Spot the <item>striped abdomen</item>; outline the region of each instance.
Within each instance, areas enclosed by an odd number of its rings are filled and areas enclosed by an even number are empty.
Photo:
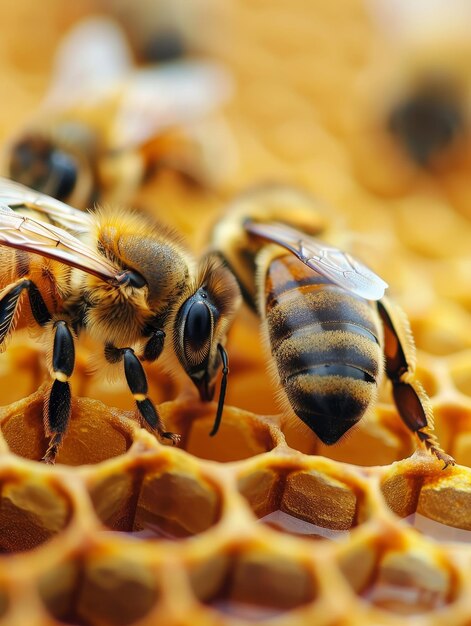
[[[360,419],[376,397],[378,379],[382,372],[383,357],[379,322],[373,304],[338,287],[307,267],[291,254],[272,260],[266,272],[266,315],[271,351],[276,364],[281,384],[296,415],[312,429],[325,444],[333,444]]]

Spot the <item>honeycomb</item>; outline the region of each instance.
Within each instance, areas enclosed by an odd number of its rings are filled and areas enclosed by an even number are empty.
[[[468,626],[471,622],[471,277],[471,185],[469,175],[471,91],[469,76],[469,15],[443,7],[436,13],[395,3],[378,2],[303,0],[231,0],[222,6],[208,0],[198,4],[221,20],[210,41],[194,34],[194,45],[221,59],[233,73],[237,91],[224,112],[239,155],[231,178],[219,190],[191,190],[169,174],[146,184],[135,196],[136,205],[162,206],[197,249],[228,197],[260,181],[288,182],[309,189],[337,214],[344,243],[390,283],[390,294],[408,313],[418,350],[418,376],[432,400],[437,435],[444,449],[455,457],[458,465],[446,468],[423,451],[400,420],[387,383],[374,410],[350,435],[331,448],[322,444],[300,423],[280,414],[260,341],[258,320],[243,309],[229,337],[230,377],[222,427],[217,437],[208,438],[217,406],[198,402],[187,382],[156,367],[149,371],[151,392],[170,430],[182,434],[180,448],[163,445],[138,425],[127,389],[86,374],[86,360],[95,347],[81,342],[77,356],[71,425],[54,467],[39,462],[47,447],[41,414],[47,382],[41,347],[21,330],[0,360],[0,626],[135,626],[234,625],[256,623],[344,626],[423,624]],[[52,58],[63,31],[84,16],[101,10],[123,19],[124,3],[101,0],[73,3],[19,1],[2,3],[0,133],[5,141],[32,116],[48,84]],[[444,76],[458,121],[436,150],[416,152],[391,125],[392,115],[428,77]],[[147,1],[135,7],[150,15]]]

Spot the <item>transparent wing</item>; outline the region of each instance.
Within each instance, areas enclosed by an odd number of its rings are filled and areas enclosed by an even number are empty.
[[[66,264],[98,277],[105,281],[111,282],[117,279],[122,272],[120,268],[116,266],[68,232],[61,228],[34,218],[16,213],[13,208],[26,208],[40,212],[43,207],[52,205],[53,209],[59,209],[67,206],[54,200],[20,185],[12,184],[7,180],[5,184],[1,178],[0,183],[0,244],[50,258]]]
[[[369,300],[378,300],[382,298],[388,285],[377,275],[349,254],[313,238],[297,230],[281,224],[273,223],[258,223],[248,220],[245,224],[246,230],[251,233],[287,249],[313,270],[324,276],[334,283],[355,294]]]
[[[113,19],[102,17],[90,17],[80,21],[64,37],[58,49],[52,74],[52,82],[42,104],[47,109],[57,108],[62,110],[79,105],[90,106],[108,96],[122,80],[126,78],[132,70],[133,66],[132,54],[123,31]]]
[[[184,61],[152,66],[144,69],[135,69],[130,49],[123,31],[112,19],[100,17],[83,19],[65,36],[56,56],[52,83],[42,103],[44,109],[62,111],[77,107],[93,108],[106,103],[117,103],[116,119],[110,121],[111,150],[131,149],[154,137],[157,133],[172,126],[180,126],[199,120],[219,107],[229,96],[232,91],[233,82],[227,70],[216,63],[208,61]]]
[[[141,144],[154,136],[159,132],[173,126],[183,126],[199,120],[215,110],[228,99],[232,90],[232,80],[227,71],[220,65],[210,62],[193,62],[185,61],[154,67],[133,72],[122,87],[123,93],[118,113],[114,123],[114,130],[110,135],[115,138],[114,149],[130,148]]]
[[[91,224],[91,216],[87,213],[74,208],[60,201],[11,180],[0,177],[0,204],[10,207],[12,210],[24,208],[28,208],[42,214],[46,215],[56,224],[76,234],[81,234],[89,231]]]

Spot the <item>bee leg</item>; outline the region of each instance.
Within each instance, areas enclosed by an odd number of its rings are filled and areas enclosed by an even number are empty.
[[[133,348],[117,348],[110,344],[106,344],[105,349],[105,357],[109,363],[117,363],[123,359],[124,365],[124,372],[128,386],[136,402],[136,405],[140,415],[151,428],[156,431],[161,438],[170,439],[174,445],[178,443],[180,439],[179,435],[164,430],[164,424],[156,408],[152,402],[147,396],[148,390],[147,378],[141,362],[135,354]]]
[[[386,361],[386,373],[392,384],[394,400],[400,415],[406,425],[419,439],[430,452],[440,460],[444,462],[444,468],[455,463],[454,459],[443,451],[433,431],[433,414],[428,397],[420,382],[415,375],[415,349],[408,321],[404,313],[385,298],[377,303],[379,312],[384,328],[384,349]]]
[[[147,341],[145,346],[143,355],[141,360],[152,362],[156,361],[162,353],[164,345],[165,333],[162,329],[153,330],[151,335]]]
[[[70,417],[71,397],[68,379],[72,373],[74,365],[74,346],[72,334],[65,321],[57,321],[54,325],[53,374],[55,379],[49,396],[45,403],[44,410],[44,418],[46,435],[51,437],[47,451],[42,460],[48,463],[53,463]],[[52,318],[37,286],[29,278],[25,277],[4,291],[0,304],[0,346],[12,331],[19,311],[20,298],[24,290],[27,290],[31,311],[36,322],[41,326],[45,326]]]
[[[27,289],[31,310],[36,321],[40,326],[44,326],[51,318],[50,314],[38,288],[30,279],[24,277],[3,290],[0,301],[0,351],[9,336],[14,330],[20,309],[21,294]]]
[[[54,323],[54,340],[52,360],[52,366],[54,381],[52,385],[49,397],[44,406],[44,418],[46,435],[50,437],[49,446],[42,460],[47,463],[54,463],[59,448],[68,425],[71,413],[71,397],[70,386],[68,381],[73,372],[75,361],[75,352],[73,335],[67,323],[63,320],[59,320]]]

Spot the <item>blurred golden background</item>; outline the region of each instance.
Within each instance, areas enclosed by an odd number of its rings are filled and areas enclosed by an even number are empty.
[[[417,375],[431,398],[439,441],[460,465],[442,472],[440,465],[416,452],[416,442],[400,421],[386,383],[374,412],[363,426],[333,448],[320,444],[313,434],[276,416],[278,407],[260,341],[258,320],[243,309],[228,340],[231,369],[223,428],[215,440],[207,440],[213,412],[197,403],[183,378],[175,380],[156,367],[149,373],[151,392],[171,426],[183,433],[183,451],[163,448],[136,427],[129,390],[86,375],[87,358],[95,346],[83,343],[74,375],[75,395],[89,398],[76,403],[69,435],[55,469],[36,464],[45,443],[41,420],[42,392],[32,395],[44,379],[40,348],[24,334],[1,359],[0,533],[5,535],[0,563],[0,626],[80,624],[149,626],[158,623],[173,625],[262,623],[343,625],[470,624],[471,613],[469,532],[471,528],[471,112],[471,6],[466,0],[422,2],[375,0],[193,0],[84,0],[80,2],[6,0],[0,4],[0,133],[5,174],[10,146],[26,129],[51,115],[44,102],[53,85],[58,49],[65,35],[83,18],[96,15],[114,18],[127,36],[135,68],[164,65],[179,58],[217,61],[230,83],[226,97],[199,122],[182,160],[159,167],[168,147],[182,147],[181,136],[149,138],[142,153],[155,161],[157,174],[137,179],[141,165],[128,155],[111,176],[105,166],[102,202],[116,201],[148,211],[180,230],[196,253],[204,248],[210,228],[232,197],[252,186],[273,182],[299,186],[317,197],[334,224],[338,243],[367,263],[390,284],[389,293],[408,314],[418,352]],[[278,512],[291,516],[289,524],[258,521]],[[89,115],[91,123],[108,128],[106,115]],[[138,542],[135,533],[151,533]],[[98,398],[119,411],[92,401]]]

